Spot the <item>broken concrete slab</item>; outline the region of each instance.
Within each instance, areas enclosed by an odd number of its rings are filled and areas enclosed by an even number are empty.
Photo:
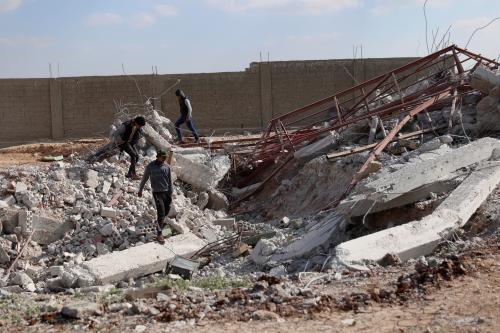
[[[434,183],[425,185],[419,188],[399,196],[392,200],[388,201],[375,201],[375,206],[373,200],[367,198],[363,195],[355,195],[344,201],[338,206],[337,210],[340,212],[344,211],[350,217],[356,217],[365,215],[369,210],[369,213],[374,213],[399,207],[418,202],[422,200],[429,199],[429,195],[432,193],[439,195],[449,193],[459,186],[465,176],[448,180],[438,181]]]
[[[456,188],[440,206],[430,215],[422,219],[345,242],[336,247],[336,255],[343,262],[348,264],[369,261],[380,261],[388,253],[396,253],[403,261],[431,253],[437,245],[455,229],[463,226],[500,182],[500,162],[496,161],[482,162],[478,167],[461,185]]]
[[[9,253],[8,255],[7,249],[5,249],[0,245],[0,264],[3,265],[9,263],[11,259]]]
[[[16,202],[16,200],[14,196],[12,195],[10,195],[3,199],[3,200],[6,204],[10,206],[15,204]]]
[[[332,242],[337,243],[342,240],[341,238],[335,239],[335,237],[344,237],[343,231],[346,225],[345,220],[342,216],[338,215],[334,212],[329,214],[308,230],[309,231],[290,244],[279,250],[279,253],[274,254],[269,258],[273,261],[280,262],[295,258],[299,258],[308,254],[322,247],[328,247]]]
[[[334,148],[338,145],[339,136],[336,131],[332,131],[327,133],[325,137],[319,140],[300,149],[294,153],[294,158],[300,160],[300,159],[313,158],[320,155],[325,153]]]
[[[366,184],[362,184],[355,190],[361,194],[348,198],[340,203],[336,210],[340,213],[350,217],[352,211],[354,217],[365,214],[376,201],[379,207],[373,212],[396,207],[395,204],[408,204],[423,199],[422,195],[427,195],[425,191],[437,187],[433,190],[439,191],[441,187],[453,186],[453,182],[448,184],[449,179],[456,176],[454,172],[460,169],[490,158],[494,150],[500,147],[500,140],[489,138],[483,138],[434,158],[410,163],[394,172],[385,174],[373,181]]]
[[[149,243],[122,251],[111,253],[85,262],[81,265],[94,276],[99,284],[115,283],[121,281],[139,277],[161,271],[166,267],[167,263],[171,261],[177,255],[188,257],[198,251],[207,244],[192,233],[185,233],[185,234],[174,236],[166,240],[165,244],[161,245],[157,243]]]

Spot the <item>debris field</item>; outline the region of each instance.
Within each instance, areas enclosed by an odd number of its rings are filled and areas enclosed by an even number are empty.
[[[173,201],[162,233],[166,243],[156,242],[156,211],[151,190],[138,197],[139,182],[125,177],[130,160],[110,140],[98,147],[66,151],[60,155],[45,150],[39,162],[0,166],[0,302],[23,314],[14,322],[12,313],[1,308],[0,327],[60,325],[76,328],[107,328],[126,316],[126,329],[144,330],[156,323],[170,323],[166,330],[204,326],[216,321],[279,321],[299,317],[313,318],[329,311],[359,311],[374,304],[401,305],[429,295],[446,283],[481,270],[478,260],[486,256],[497,256],[500,243],[500,63],[453,45],[407,65],[271,120],[262,133],[231,138],[203,137],[200,143],[174,144],[175,125],[148,101],[137,108],[117,107],[114,124],[110,124],[110,139],[121,123],[140,113],[147,120],[140,142],[139,175],[160,149],[172,152]],[[11,147],[0,153],[7,154],[24,147]]]

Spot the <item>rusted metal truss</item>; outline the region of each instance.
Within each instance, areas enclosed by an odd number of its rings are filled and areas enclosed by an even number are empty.
[[[273,165],[280,165],[283,161],[287,161],[294,152],[310,144],[329,131],[340,133],[355,125],[367,123],[374,117],[384,120],[397,119],[398,123],[381,142],[373,146],[373,150],[359,174],[377,157],[394,138],[407,122],[420,112],[441,108],[451,104],[464,94],[473,90],[468,83],[471,72],[479,65],[494,68],[500,66],[498,62],[453,45],[362,83],[273,119],[268,124],[260,140],[242,143],[241,149],[232,151],[233,160],[243,160],[246,168],[252,171],[240,185],[246,185],[255,181],[259,174]],[[356,184],[358,177],[354,178],[347,192]]]

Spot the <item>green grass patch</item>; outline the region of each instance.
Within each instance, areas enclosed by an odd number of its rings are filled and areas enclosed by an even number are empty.
[[[232,279],[224,277],[212,276],[208,276],[210,277],[205,277],[197,279],[198,280],[193,281],[193,286],[204,289],[213,290],[235,288],[244,288],[248,287],[252,284],[252,280],[248,277],[238,278],[232,278]]]
[[[189,288],[190,284],[190,282],[191,281],[182,279],[174,280],[166,278],[158,281],[154,284],[156,286],[167,289],[173,289],[181,291],[185,291]]]
[[[192,281],[183,279],[173,280],[167,278],[160,280],[153,284],[155,286],[167,289],[174,289],[180,291],[186,291],[191,286],[203,289],[212,290],[226,289],[235,288],[244,288],[248,287],[252,285],[252,281],[250,277],[236,278],[230,278],[214,276],[210,276],[208,277],[203,277],[192,280]]]

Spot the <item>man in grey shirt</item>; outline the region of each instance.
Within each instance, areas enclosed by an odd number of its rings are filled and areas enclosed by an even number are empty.
[[[165,162],[167,158],[167,153],[164,149],[157,152],[157,157],[155,161],[150,162],[145,169],[139,188],[138,196],[142,198],[142,193],[145,185],[148,180],[151,180],[151,186],[157,211],[157,233],[158,231],[157,240],[161,243],[165,243],[162,234],[162,230],[165,225],[164,221],[169,212],[172,199],[172,191],[173,191],[170,168]]]

